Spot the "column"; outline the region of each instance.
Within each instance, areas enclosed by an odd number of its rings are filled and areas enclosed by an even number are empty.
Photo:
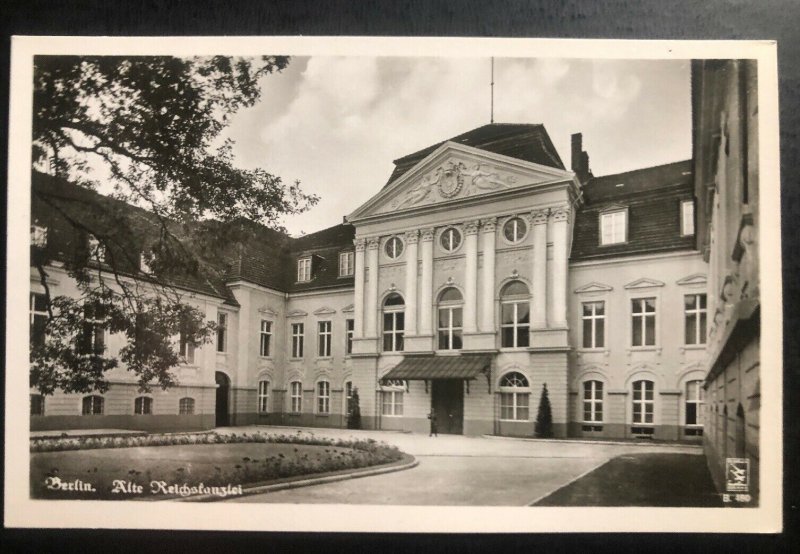
[[[549,209],[532,211],[531,218],[533,233],[533,269],[532,273],[533,287],[531,300],[532,328],[547,328],[547,322],[547,225]]]
[[[465,224],[465,278],[464,333],[473,333],[477,332],[477,319],[476,315],[477,303],[477,252],[478,238],[477,236],[479,225],[478,221],[470,221]]]
[[[433,335],[432,325],[433,288],[433,248],[434,228],[421,229],[421,238],[422,242],[421,251],[422,266],[419,303],[420,319],[420,328],[419,330],[421,335]]]
[[[567,327],[566,308],[566,299],[568,255],[568,228],[570,213],[570,207],[566,205],[553,210],[553,274],[552,293],[554,298],[552,327]]]
[[[367,240],[367,265],[369,270],[365,303],[366,309],[365,319],[366,325],[364,331],[366,337],[371,338],[377,337],[377,307],[378,285],[379,270],[378,269],[378,252],[380,241],[378,237],[372,237]]]
[[[415,230],[406,233],[405,237],[406,247],[406,282],[405,291],[406,295],[405,300],[405,334],[412,336],[417,334],[417,306],[418,302],[417,293],[418,253],[419,230]]]
[[[492,218],[482,220],[482,243],[483,261],[481,278],[482,282],[482,316],[480,329],[484,332],[495,332],[494,307],[495,269],[496,218]]]
[[[365,272],[365,252],[366,242],[364,238],[358,238],[354,239],[355,249],[354,271],[355,275],[354,296],[354,339],[363,338],[364,334],[364,294]]]

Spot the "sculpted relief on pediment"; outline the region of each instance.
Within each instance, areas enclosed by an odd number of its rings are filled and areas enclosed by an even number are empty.
[[[516,183],[517,177],[510,173],[499,170],[490,163],[452,159],[425,173],[417,182],[386,205],[381,211],[394,211],[420,205],[424,205],[458,197],[467,197],[478,194],[510,188]]]

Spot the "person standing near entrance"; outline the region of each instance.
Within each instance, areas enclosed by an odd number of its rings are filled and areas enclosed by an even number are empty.
[[[438,436],[437,417],[434,409],[431,409],[430,414],[429,412],[428,418],[430,421],[430,432],[429,436]]]

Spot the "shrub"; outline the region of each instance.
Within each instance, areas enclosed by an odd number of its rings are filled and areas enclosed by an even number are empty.
[[[553,436],[552,413],[547,387],[545,382],[542,391],[535,426],[535,433],[538,438],[549,438]]]

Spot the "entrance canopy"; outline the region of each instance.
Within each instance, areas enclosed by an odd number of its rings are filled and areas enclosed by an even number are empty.
[[[424,356],[407,356],[394,368],[385,375],[382,380],[425,380],[448,379],[473,379],[480,374],[488,372],[491,362],[491,357],[487,355],[472,355],[444,356],[426,355]]]

